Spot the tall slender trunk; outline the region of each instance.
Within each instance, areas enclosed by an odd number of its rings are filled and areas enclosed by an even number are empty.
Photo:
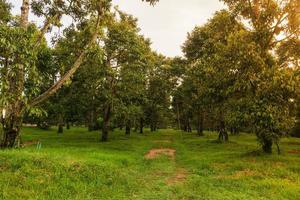
[[[62,114],[59,114],[58,130],[58,133],[63,133],[63,124],[64,126],[63,118]]]
[[[104,110],[103,124],[102,129],[102,133],[101,140],[102,142],[106,142],[108,139],[109,127],[110,123],[111,109],[111,105],[108,105]]]
[[[24,65],[19,64],[15,70],[15,75],[8,78],[9,84],[9,90],[11,95],[13,95],[13,100],[9,103],[5,109],[5,116],[3,116],[2,125],[3,132],[3,136],[2,140],[0,144],[1,148],[11,148],[15,146],[20,146],[20,129],[22,124],[22,120],[24,108],[24,104],[22,98],[25,80],[24,73]],[[21,6],[20,27],[26,28],[28,24],[29,8],[29,0],[23,0],[22,7]],[[18,54],[15,58],[18,59]]]
[[[187,132],[192,132],[192,129],[190,125],[190,120],[188,116],[185,117],[184,127],[184,131]]]
[[[152,111],[151,117],[150,128],[151,132],[154,132],[155,130],[155,119],[153,118],[155,118],[153,113]]]
[[[70,128],[70,123],[68,122],[66,123],[67,127],[66,127],[68,131]]]
[[[155,122],[151,122],[150,128],[151,132],[155,132],[156,131],[156,127]]]
[[[89,116],[88,120],[89,118],[88,131],[92,131],[96,130],[97,126],[96,128],[96,123],[95,110],[93,109],[89,112]]]
[[[177,116],[178,130],[182,129],[181,128],[180,115],[179,106],[177,102],[176,104]]]
[[[126,128],[125,133],[126,135],[130,135],[131,133],[131,122],[129,119],[126,123]]]
[[[137,132],[138,128],[138,123],[136,123],[136,119],[135,118],[133,123],[134,131],[135,132]]]
[[[157,131],[157,121],[155,119],[154,121],[153,124],[154,122],[153,128],[154,126],[154,131]]]
[[[184,121],[183,130],[184,132],[188,132],[188,129],[187,120],[185,116]]]
[[[143,134],[144,120],[143,118],[140,118],[140,134]]]
[[[229,140],[227,130],[226,132],[225,122],[222,118],[220,122],[219,133],[219,138],[218,136],[219,141],[223,142],[227,142]]]
[[[204,117],[203,112],[199,111],[198,115],[197,124],[197,132],[199,136],[203,136],[204,135],[203,132]]]
[[[29,0],[23,0],[21,10],[20,25],[22,27],[26,28],[28,24],[29,10]]]

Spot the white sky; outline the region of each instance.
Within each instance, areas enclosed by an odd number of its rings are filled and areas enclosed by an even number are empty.
[[[140,0],[113,0],[113,5],[118,5],[121,10],[133,15],[139,19],[139,25],[142,34],[151,39],[152,43],[152,48],[160,53],[170,57],[182,55],[181,51],[181,47],[187,36],[187,32],[190,32],[196,25],[200,25],[206,22],[210,18],[211,18],[214,12],[223,8],[225,6],[217,0],[161,0],[158,4],[153,7]],[[8,0],[15,6],[13,12],[19,15],[22,0]],[[33,20],[32,16],[30,20]]]

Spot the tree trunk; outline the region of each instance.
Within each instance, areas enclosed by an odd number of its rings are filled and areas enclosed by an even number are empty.
[[[204,135],[203,132],[204,127],[203,129],[204,119],[203,112],[199,112],[198,114],[198,118],[197,122],[198,120],[197,127],[197,133],[199,136],[203,136]]]
[[[157,123],[155,119],[154,123],[153,128],[154,126],[154,132],[157,131]]]
[[[58,133],[63,133],[63,130],[64,122],[62,114],[59,114],[58,130]]]
[[[277,152],[279,156],[281,153],[280,147],[278,141],[275,142],[275,143],[277,147]]]
[[[29,0],[23,0],[21,10],[20,25],[21,27],[26,28],[28,24],[29,10]]]
[[[15,146],[20,146],[20,128],[22,124],[22,120],[24,104],[22,100],[22,95],[24,88],[25,77],[24,72],[24,67],[21,63],[15,70],[15,75],[8,77],[9,87],[10,94],[14,95],[11,102],[10,101],[8,106],[7,106],[5,115],[2,120],[3,137],[0,143],[1,148],[11,148]],[[21,9],[20,24],[21,28],[26,28],[28,24],[29,8],[29,0],[23,0]],[[17,60],[20,55],[16,55]]]
[[[271,138],[263,137],[262,138],[262,148],[265,153],[271,154],[272,152],[273,140]]]
[[[63,123],[59,123],[58,126],[58,133],[61,133],[59,134],[63,133]]]
[[[89,113],[89,120],[88,131],[91,131],[89,132],[96,130],[96,126],[95,113],[94,109],[92,109]]]
[[[3,139],[1,145],[2,148],[10,148],[14,147],[15,143],[16,143],[16,139],[19,133],[18,134],[18,130],[14,129],[5,129],[7,130],[3,130],[4,136],[3,134]]]
[[[192,128],[191,127],[189,118],[188,117],[187,126],[187,132],[191,132],[190,133],[192,132]]]
[[[15,98],[10,102],[6,108],[7,110],[7,116],[4,117],[2,124],[3,133],[3,137],[0,143],[1,148],[10,148],[14,146],[19,146],[20,140],[20,128],[22,124],[23,113],[25,105],[22,99],[24,88],[25,76],[24,67],[21,63],[16,70],[14,76],[8,78],[9,84],[9,88],[10,94],[13,94]],[[81,64],[88,50],[87,49],[96,41],[98,34],[98,28],[100,25],[100,17],[103,13],[99,11],[96,26],[96,28],[91,40],[75,62],[70,70],[55,84],[51,88],[41,95],[29,103],[30,106],[34,106],[42,102],[47,99],[53,94],[74,74]],[[30,3],[29,0],[23,0],[21,10],[20,23],[20,27],[26,28],[28,25],[29,7]],[[18,57],[18,55],[15,56]]]
[[[131,131],[131,123],[130,125],[131,122],[129,121],[131,120],[127,121],[126,125],[126,129],[125,133],[126,135],[130,135]]]
[[[152,112],[151,115],[150,128],[151,132],[154,132],[155,130],[155,122],[154,117],[155,119],[154,112]]]
[[[152,121],[151,122],[150,127],[150,131],[152,132],[156,131],[154,129],[154,125]]]
[[[136,123],[136,119],[134,119],[133,128],[134,126],[134,132],[136,133],[138,129],[138,124]]]
[[[68,131],[69,129],[70,131],[70,123],[68,121],[66,125],[68,126],[66,127]]]
[[[20,143],[20,129],[22,124],[23,106],[24,108],[22,101],[18,98],[17,98],[6,108],[5,113],[2,120],[2,127],[3,137],[1,138],[0,144],[1,148],[10,148],[15,147],[13,146],[19,147]],[[10,85],[10,90],[15,92],[20,93],[21,91],[19,87],[16,83],[11,82]]]
[[[188,132],[188,128],[186,120],[184,122],[183,130],[184,132]]]
[[[144,122],[143,118],[140,118],[140,134],[143,134],[143,130]]]
[[[111,105],[110,105],[106,107],[104,111],[103,123],[102,130],[102,135],[101,140],[102,142],[106,142],[108,139],[109,128],[110,122],[111,109]]]
[[[178,103],[176,103],[177,117],[178,126],[178,130],[182,129],[181,128],[180,115]]]
[[[72,77],[79,68],[84,61],[85,57],[88,52],[90,47],[94,44],[98,37],[98,32],[100,24],[100,19],[102,15],[102,10],[99,10],[97,20],[95,27],[95,31],[92,36],[91,39],[77,58],[69,70],[62,76],[60,80],[59,80],[47,90],[42,94],[34,99],[30,102],[29,103],[30,106],[35,106],[41,103],[57,92],[64,84],[67,81]],[[29,2],[29,0],[23,0],[23,4],[25,1]],[[103,8],[98,8],[101,9]],[[27,21],[28,23],[28,18]]]
[[[219,134],[219,138],[218,136],[219,141],[223,142],[227,142],[229,138],[228,137],[228,133],[227,133],[224,120],[222,120],[220,121]]]
[[[0,145],[1,148],[11,148],[17,146],[17,148],[20,144],[20,128],[22,123],[22,119],[18,113],[17,111],[11,111],[13,112],[9,114],[7,118],[3,118],[2,121],[2,126],[3,136]]]
[[[238,135],[239,133],[238,129],[235,127],[231,127],[230,131],[231,129],[230,133],[231,132],[232,135]]]

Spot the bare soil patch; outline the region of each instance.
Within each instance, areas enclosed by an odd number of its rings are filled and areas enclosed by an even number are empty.
[[[300,142],[285,142],[285,144],[292,145],[300,145]]]
[[[238,171],[234,174],[232,176],[233,179],[239,179],[243,177],[249,177],[258,175],[258,173],[249,169],[243,169],[245,170]]]
[[[171,143],[171,141],[169,140],[156,140],[152,142],[156,143]]]
[[[290,154],[300,154],[300,150],[291,150],[287,152]]]
[[[188,174],[186,170],[184,168],[180,168],[178,169],[177,169],[176,173],[173,177],[169,178],[166,182],[167,185],[172,185],[182,183],[185,181]]]
[[[262,175],[259,172],[251,170],[252,169],[242,169],[244,170],[237,171],[234,173],[230,175],[220,175],[215,178],[220,179],[227,179],[236,180],[247,177],[260,176]]]
[[[22,148],[26,147],[38,144],[40,142],[37,140],[33,140],[31,141],[23,142],[21,145],[21,147],[24,147]]]
[[[147,159],[154,159],[160,156],[161,155],[165,155],[169,157],[171,159],[175,159],[175,156],[176,150],[174,149],[160,148],[162,149],[153,149],[148,152],[144,157]]]

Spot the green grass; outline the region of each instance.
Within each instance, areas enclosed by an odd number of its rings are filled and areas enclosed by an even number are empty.
[[[148,132],[144,135],[134,134],[128,137],[119,131],[113,132],[110,136],[110,141],[106,143],[99,143],[99,132],[88,132],[82,128],[74,128],[61,135],[56,134],[56,130],[45,131],[32,128],[23,128],[23,140],[40,140],[43,147],[39,149],[34,145],[23,149],[7,150],[0,151],[0,199],[16,200],[21,199],[55,199],[62,200],[66,199],[79,200],[91,199],[134,200],[162,200],[167,199],[174,200],[179,199],[194,200],[207,199],[216,200],[221,199],[236,200],[288,199],[295,200],[300,198],[300,155],[287,153],[292,150],[300,150],[300,139],[290,138],[284,139],[281,144],[283,151],[282,155],[268,155],[252,153],[259,148],[254,136],[245,134],[230,137],[230,142],[226,144],[215,143],[216,134],[207,132],[205,138],[172,130],[164,130],[154,133]],[[176,148],[176,159],[170,160],[166,155],[153,160],[148,160],[143,157],[151,148]],[[187,173],[186,179],[170,185],[166,183],[170,178],[176,176],[176,171],[183,168]]]

